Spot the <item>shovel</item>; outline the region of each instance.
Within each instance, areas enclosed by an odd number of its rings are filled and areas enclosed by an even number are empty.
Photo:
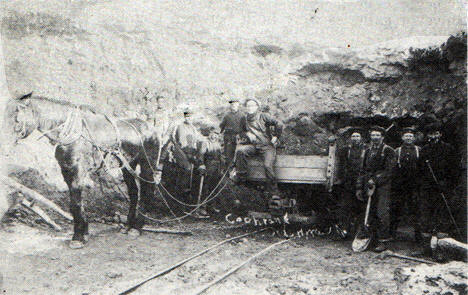
[[[210,217],[205,215],[200,214],[198,210],[202,207],[201,203],[201,199],[203,187],[204,181],[204,175],[202,175],[200,179],[199,194],[198,192],[197,206],[196,211],[192,213],[188,212],[183,212],[186,214],[199,219],[205,219]]]
[[[372,238],[370,231],[368,222],[371,204],[372,196],[374,194],[375,190],[375,184],[367,189],[367,194],[368,198],[365,215],[364,224],[358,231],[356,234],[352,244],[352,250],[355,252],[362,252],[366,250],[369,246],[371,242]]]

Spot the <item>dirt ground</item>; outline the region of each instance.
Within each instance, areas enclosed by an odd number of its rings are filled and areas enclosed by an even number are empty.
[[[1,231],[2,240],[0,244],[3,294],[117,294],[159,271],[227,238],[256,230],[252,227],[234,228],[225,221],[189,221],[164,228],[190,230],[194,235],[186,236],[145,232],[142,236],[135,238],[119,233],[119,226],[96,223],[90,225],[91,234],[89,242],[84,249],[73,250],[68,247],[68,241],[71,237],[71,225],[66,231],[57,233],[42,228],[32,227],[16,221],[5,225]],[[335,241],[328,238],[315,237],[310,239],[301,238],[278,246],[244,267],[222,282],[209,289],[205,294],[398,294],[397,284],[394,280],[395,268],[416,265],[417,263],[390,258],[380,260],[376,253],[370,252],[360,254],[352,253],[350,241]],[[266,247],[282,239],[269,232],[265,232],[237,241],[228,243],[178,268],[166,275],[151,281],[136,290],[133,294],[189,294]],[[393,249],[404,254],[414,246],[410,241],[394,242]]]

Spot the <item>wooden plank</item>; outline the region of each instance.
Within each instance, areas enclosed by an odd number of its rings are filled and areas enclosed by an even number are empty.
[[[151,232],[156,233],[173,234],[188,235],[192,235],[193,233],[189,231],[180,231],[168,229],[159,228],[143,227],[142,230],[143,231]]]
[[[279,182],[284,182],[301,183],[299,182],[308,183],[327,183],[326,170],[324,169],[298,168],[275,168],[276,177]],[[248,174],[248,178],[252,180],[266,180],[265,172],[263,166],[261,167],[249,167]]]
[[[305,156],[283,155],[278,155],[274,165],[275,167],[286,168],[321,168],[326,169],[328,161],[328,156]],[[263,167],[263,161],[258,157],[254,157],[248,160],[248,167]]]
[[[21,203],[22,205],[36,214],[42,218],[46,223],[57,231],[61,231],[62,229],[59,225],[54,222],[41,208],[37,206],[34,206],[34,203],[29,201],[25,199],[23,199]]]
[[[327,169],[326,176],[328,180],[327,185],[327,189],[330,193],[332,191],[333,185],[335,179],[336,159],[336,145],[334,141],[330,142],[329,149],[329,153],[327,161]]]
[[[0,179],[3,183],[20,191],[31,198],[52,209],[71,222],[74,218],[68,213],[64,211],[54,203],[45,197],[33,190],[19,183],[15,180],[9,177],[6,177],[0,176]]]
[[[328,190],[331,191],[335,175],[336,163],[336,159],[335,155],[336,151],[336,144],[334,140],[331,140],[330,142],[328,155],[324,156],[318,155],[277,155],[277,156],[274,166],[277,182],[288,183],[321,184],[325,184]],[[266,179],[263,164],[261,157],[254,157],[248,160],[248,179],[254,181],[265,181]]]

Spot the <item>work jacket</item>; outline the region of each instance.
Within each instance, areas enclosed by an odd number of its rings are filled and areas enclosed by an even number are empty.
[[[206,150],[206,138],[199,132],[195,126],[189,123],[183,122],[175,127],[172,133],[168,143],[163,150],[161,160],[168,159],[169,155],[175,160],[176,164],[186,170],[190,170],[195,166],[205,165],[205,160],[204,158]],[[162,169],[162,163],[159,168]]]
[[[391,183],[392,171],[394,166],[395,154],[394,149],[384,143],[382,143],[376,146],[372,145],[367,148],[364,156],[363,167],[361,171],[361,175],[357,184],[358,189],[364,189],[363,185],[364,186],[368,180],[372,179],[376,183],[377,187]]]
[[[222,133],[223,132],[227,135],[236,135],[241,133],[242,131],[242,121],[244,117],[244,115],[239,111],[235,112],[229,111],[224,117],[220,125],[220,129]]]
[[[366,148],[365,144],[362,143],[358,145],[348,145],[344,147],[338,151],[338,168],[337,166],[338,179],[340,179],[346,187],[350,188],[354,188],[361,171],[364,159],[365,152]]]
[[[251,143],[255,145],[271,145],[271,140],[273,136],[280,137],[282,133],[283,128],[283,124],[278,120],[266,113],[258,112],[252,115],[248,114],[242,120],[242,131],[246,133],[248,132],[254,134],[255,138]]]
[[[397,186],[403,184],[408,185],[406,184],[417,185],[420,183],[421,175],[421,149],[419,146],[412,144],[404,144],[395,150],[395,163],[393,175],[393,183]]]

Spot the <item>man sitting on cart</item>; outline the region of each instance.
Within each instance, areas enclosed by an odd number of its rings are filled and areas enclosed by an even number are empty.
[[[247,176],[247,158],[258,154],[262,156],[267,180],[267,190],[272,195],[272,199],[278,198],[279,194],[275,172],[273,167],[276,159],[276,150],[283,128],[283,124],[269,114],[259,111],[260,104],[258,100],[252,98],[245,100],[245,105],[247,114],[243,119],[241,123],[241,127],[243,134],[249,141],[238,145],[236,150],[235,165],[235,172],[234,181],[238,183],[246,180]]]

